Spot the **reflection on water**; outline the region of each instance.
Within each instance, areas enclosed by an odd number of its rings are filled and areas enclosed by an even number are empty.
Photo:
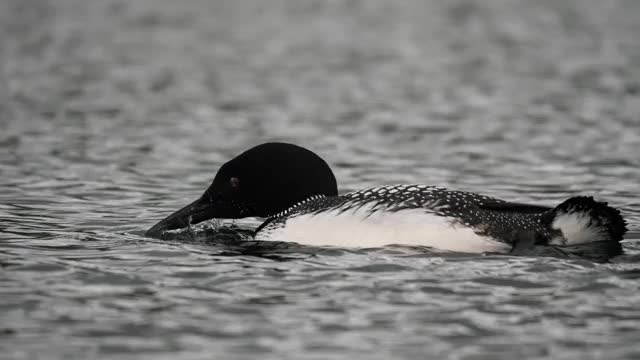
[[[0,2],[0,125],[0,348],[8,358],[168,357],[197,358],[216,354],[223,358],[425,358],[640,358],[640,296],[638,291],[640,248],[640,205],[638,201],[640,130],[639,29],[640,3],[632,1],[417,1],[399,4],[382,1],[266,2],[18,0]],[[238,242],[231,234],[207,229],[163,240],[143,238],[143,231],[170,212],[201,194],[221,163],[245,149],[270,139],[300,143],[322,155],[333,167],[343,192],[381,184],[422,183],[478,192],[515,201],[552,205],[572,195],[591,194],[621,208],[630,225],[624,255],[609,264],[547,258],[434,254],[421,248],[345,249],[309,249],[276,242],[269,246]],[[257,219],[237,221],[231,231],[256,227]]]

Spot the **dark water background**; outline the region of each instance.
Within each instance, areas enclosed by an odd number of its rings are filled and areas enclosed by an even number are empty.
[[[259,359],[497,359],[532,358],[621,359],[640,358],[640,199],[640,0],[343,1],[1,0],[0,13],[0,359],[180,358]],[[631,225],[625,245],[628,254],[608,264],[545,258],[443,255],[408,248],[297,250],[281,246],[258,255],[199,237],[198,241],[150,240],[141,235],[154,222],[201,194],[222,162],[246,148],[268,140],[287,140],[316,150],[334,167],[342,192],[374,185],[413,182],[473,191],[517,201],[552,205],[574,194],[592,194],[620,208]],[[256,220],[243,220],[239,226],[255,226]]]

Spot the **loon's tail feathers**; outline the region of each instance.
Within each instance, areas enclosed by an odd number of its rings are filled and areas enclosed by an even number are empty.
[[[551,239],[549,244],[559,246],[562,250],[572,254],[598,261],[605,261],[614,256],[622,254],[622,247],[620,243],[627,230],[626,223],[618,210],[609,206],[606,202],[599,202],[590,197],[580,196],[570,198],[548,212],[545,217],[548,224],[558,234]]]

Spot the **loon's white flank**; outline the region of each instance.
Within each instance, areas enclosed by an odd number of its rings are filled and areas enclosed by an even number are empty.
[[[314,246],[369,247],[377,247],[394,244],[431,247],[436,250],[472,253],[493,252],[508,252],[512,246],[491,238],[479,235],[463,224],[456,224],[449,218],[437,215],[425,209],[418,208],[395,211],[371,211],[370,204],[346,211],[334,209],[314,214],[295,215],[287,219],[285,224],[269,224],[256,235],[257,240],[285,241]]]

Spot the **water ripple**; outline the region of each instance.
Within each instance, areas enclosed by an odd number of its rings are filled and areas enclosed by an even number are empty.
[[[0,2],[0,28],[4,35],[0,55],[0,341],[0,352],[11,359],[164,358],[287,359],[408,358],[497,359],[530,358],[630,359],[640,357],[640,288],[640,203],[637,199],[640,135],[637,69],[640,65],[638,3],[631,1],[568,0],[561,3],[516,1],[417,1],[399,4],[382,1],[306,2],[289,1],[257,2],[148,1],[12,0]],[[144,238],[145,228],[200,195],[224,160],[267,139],[295,142],[317,151],[333,166],[342,191],[392,183],[425,183],[478,192],[517,201],[552,205],[572,195],[592,194],[620,208],[631,228],[624,243],[626,254],[606,264],[570,259],[436,253],[424,248],[393,246],[377,249],[312,248],[284,243],[261,243],[250,240],[250,230],[260,223],[255,219],[201,225],[193,231],[169,233],[162,240]]]

